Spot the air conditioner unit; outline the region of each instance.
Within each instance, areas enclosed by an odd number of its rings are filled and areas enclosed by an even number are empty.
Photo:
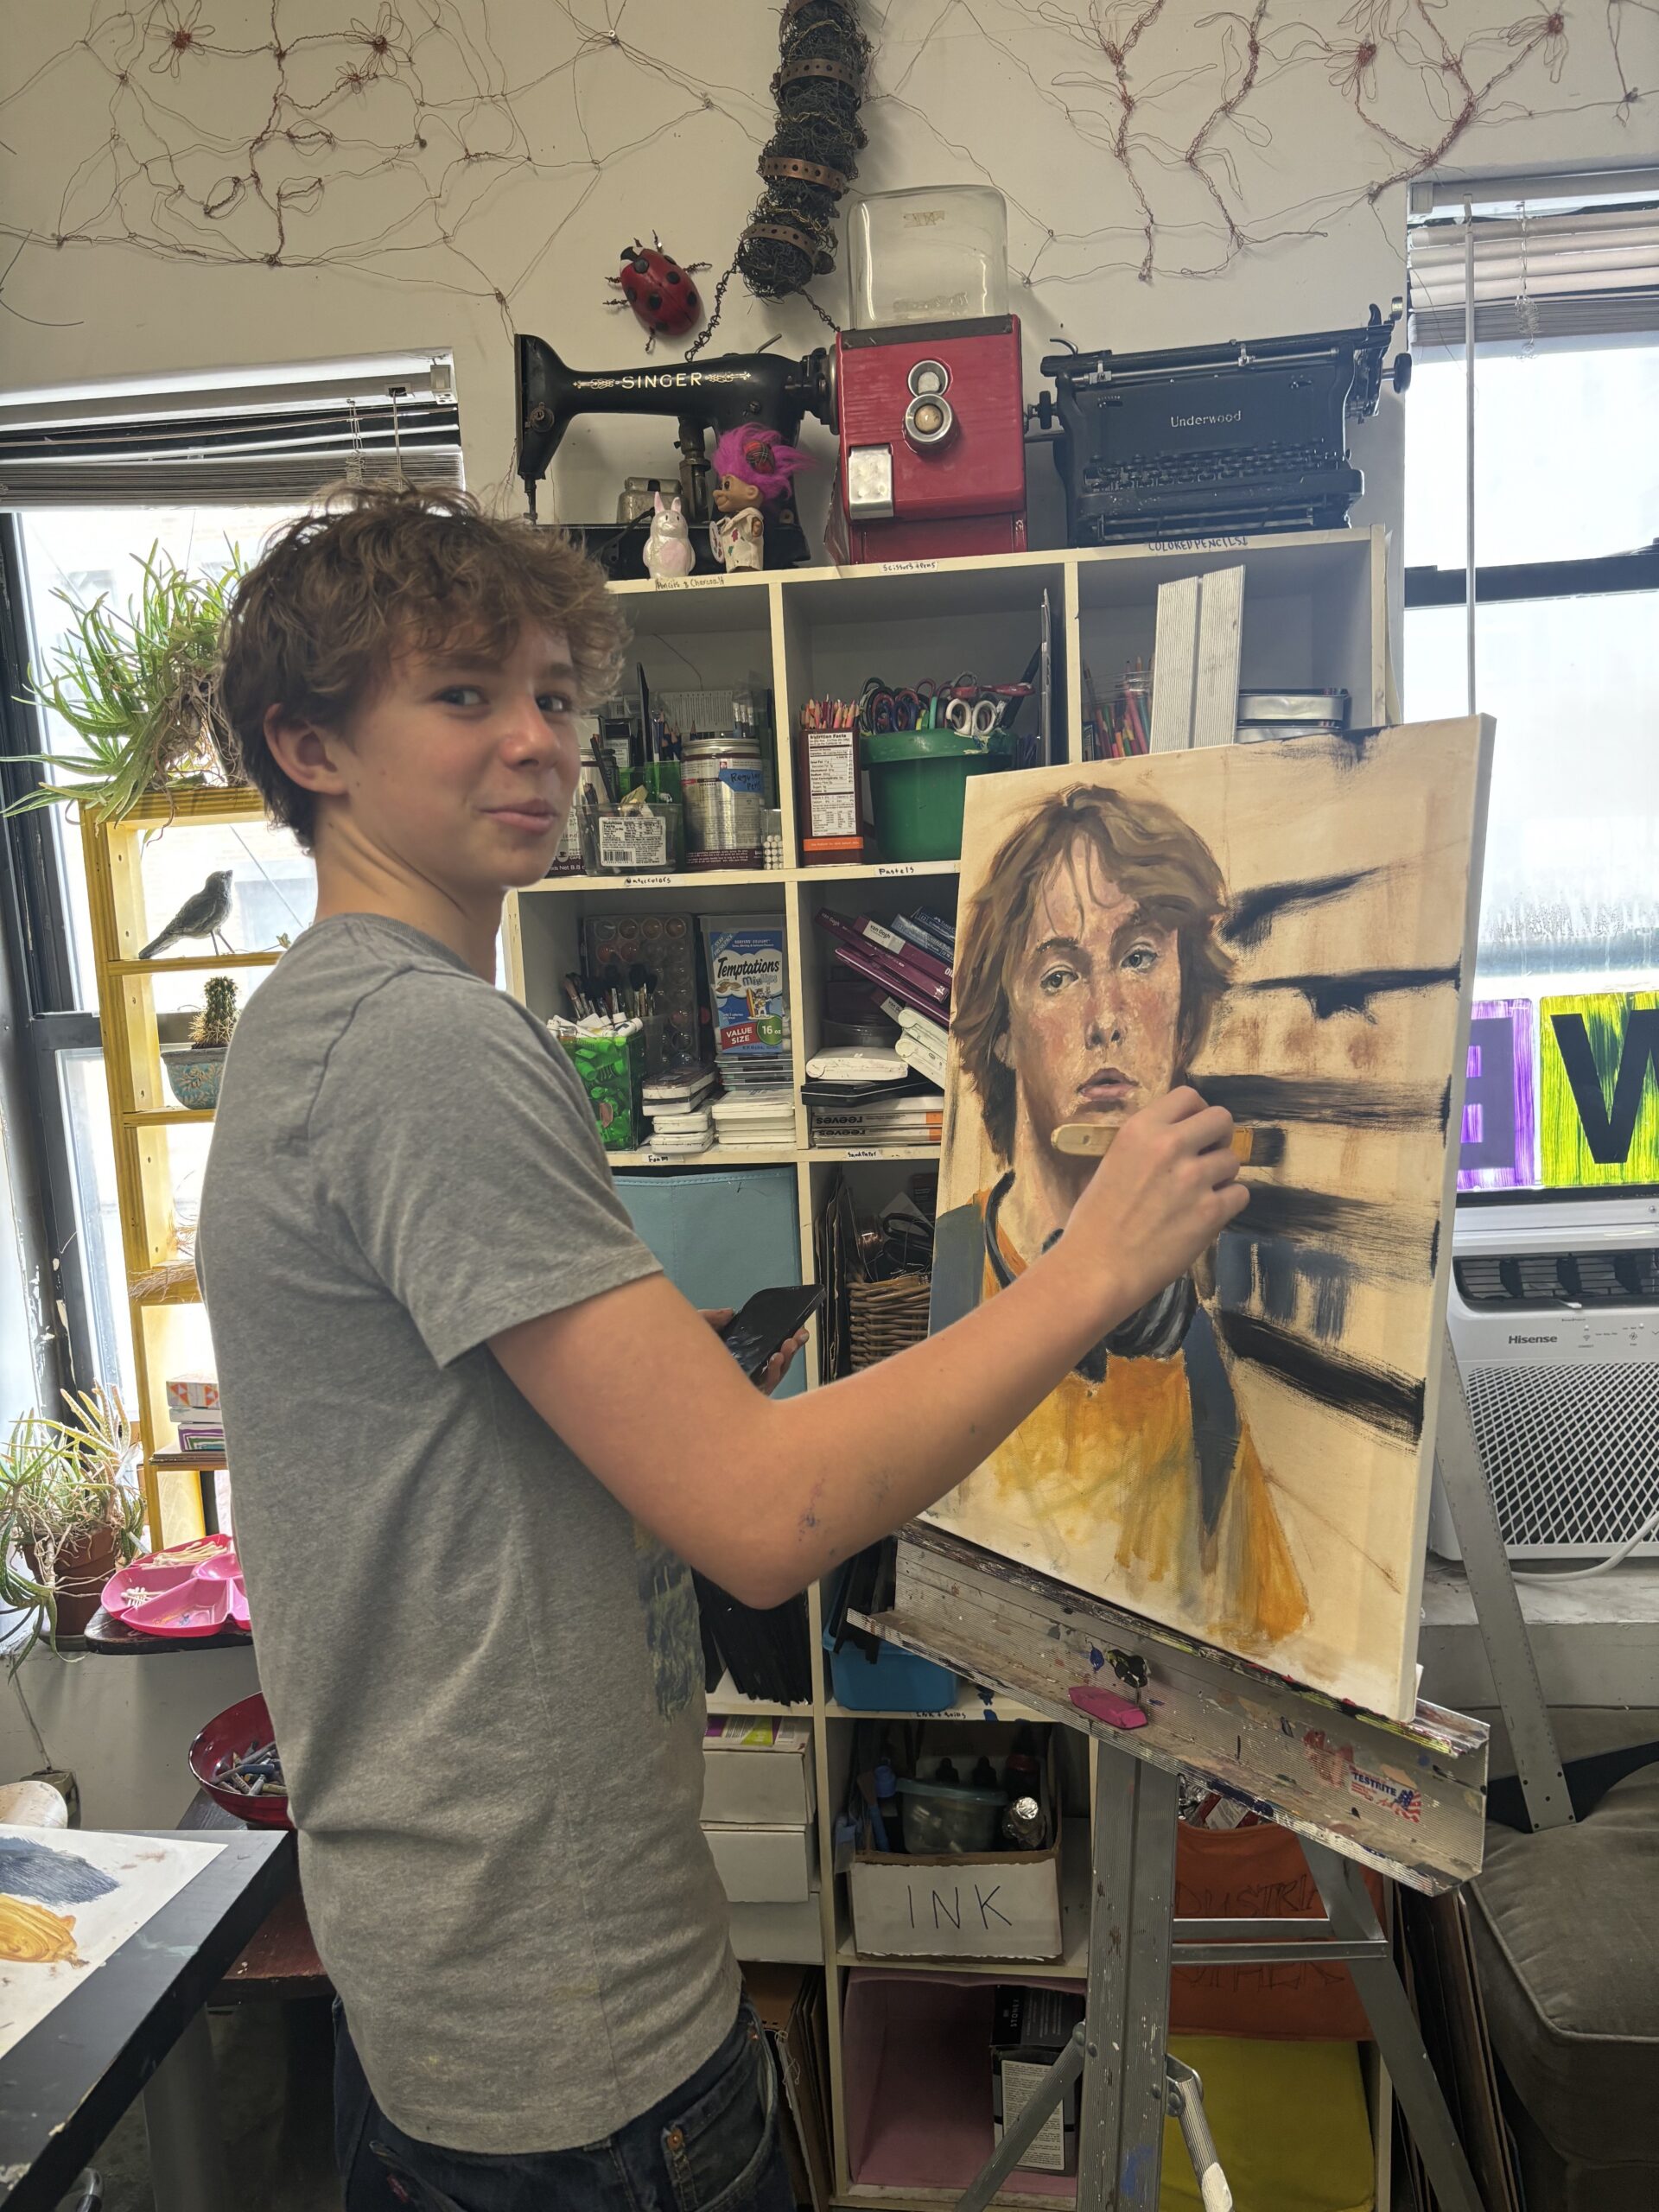
[[[1447,1316],[1478,1444],[1508,1552],[1516,1560],[1592,1560],[1619,1547],[1659,1512],[1659,1198],[1577,1198],[1459,1207]],[[1437,1472],[1431,1506],[1429,1546],[1445,1558],[1461,1557],[1449,1505]],[[1659,1558],[1659,1533],[1631,1555]]]

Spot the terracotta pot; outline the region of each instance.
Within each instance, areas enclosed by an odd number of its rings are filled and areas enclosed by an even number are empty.
[[[87,1536],[60,1546],[56,1554],[57,1632],[60,1637],[83,1634],[99,1605],[102,1590],[118,1564],[116,1530],[102,1528]],[[31,1573],[38,1582],[41,1578],[34,1545],[27,1542],[22,1547]]]

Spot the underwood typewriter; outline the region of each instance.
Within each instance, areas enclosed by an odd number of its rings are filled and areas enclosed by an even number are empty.
[[[1066,499],[1068,542],[1074,545],[1344,526],[1364,479],[1347,461],[1345,425],[1375,412],[1382,383],[1383,359],[1402,309],[1397,301],[1386,321],[1374,304],[1363,328],[1134,354],[1103,353],[1048,355],[1040,368],[1056,384],[1056,402],[1043,395],[1035,413],[1052,436]],[[1402,354],[1392,365],[1393,389],[1403,392],[1410,378],[1410,356]]]

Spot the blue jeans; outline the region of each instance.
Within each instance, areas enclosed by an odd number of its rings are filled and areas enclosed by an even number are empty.
[[[607,2139],[574,2150],[503,2156],[462,2153],[418,2142],[392,2126],[376,2105],[340,2010],[336,2006],[335,2145],[347,2212],[794,2212],[794,2198],[781,2145],[778,2082],[766,2038],[746,1999],[731,2031],[713,2057],[678,2089]]]

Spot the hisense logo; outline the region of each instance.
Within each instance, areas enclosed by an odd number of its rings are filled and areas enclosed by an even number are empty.
[[[1172,428],[1224,426],[1242,423],[1243,412],[1242,408],[1225,413],[1206,414],[1196,413],[1184,416],[1173,415],[1170,419]]]
[[[1510,1344],[1553,1344],[1559,1340],[1554,1333],[1539,1334],[1526,1334],[1510,1333],[1507,1340]]]

